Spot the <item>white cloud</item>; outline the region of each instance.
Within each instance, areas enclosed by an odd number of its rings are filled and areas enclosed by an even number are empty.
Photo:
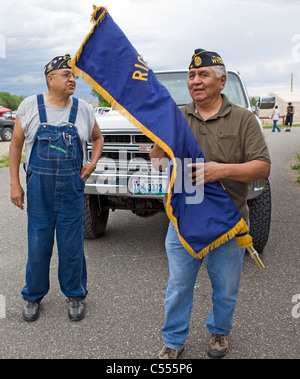
[[[251,30],[244,35],[247,37],[249,37],[255,34],[256,33],[252,30]]]
[[[110,14],[139,52],[153,69],[181,69],[187,67],[195,48],[206,48],[218,51],[228,67],[240,71],[248,87],[250,94],[259,87],[286,86],[291,72],[294,72],[295,86],[300,88],[300,70],[299,66],[300,42],[295,36],[299,35],[298,16],[300,12],[300,2],[296,0],[287,2],[283,0],[215,0],[210,2],[202,0],[191,0],[187,3],[180,0],[106,0],[106,5]],[[5,39],[6,51],[6,59],[0,58],[0,89],[14,93],[27,95],[44,90],[43,67],[54,55],[69,53],[74,55],[92,26],[90,18],[95,0],[27,0],[26,4],[20,0],[1,1],[1,10],[0,35]],[[79,84],[78,88],[88,89]]]

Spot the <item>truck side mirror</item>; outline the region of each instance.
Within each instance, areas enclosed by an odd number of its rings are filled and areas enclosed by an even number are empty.
[[[273,96],[262,96],[259,98],[259,102],[256,104],[256,108],[261,109],[270,109],[274,107],[275,105],[275,97]]]

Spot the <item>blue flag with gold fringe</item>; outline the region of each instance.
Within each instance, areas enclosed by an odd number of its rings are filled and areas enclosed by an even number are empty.
[[[108,101],[114,107],[144,134],[161,147],[168,155],[172,161],[166,208],[167,215],[174,224],[183,245],[194,257],[203,258],[207,253],[230,239],[237,237],[237,244],[242,247],[252,246],[252,240],[248,233],[248,227],[226,191],[219,182],[205,184],[203,200],[198,202],[186,201],[191,198],[190,190],[185,188],[185,164],[177,164],[187,159],[189,163],[194,162],[198,159],[205,159],[197,142],[181,112],[167,90],[157,79],[153,71],[149,68],[121,30],[112,19],[105,7],[97,7],[92,15],[93,27],[83,42],[72,62],[73,73],[81,77]],[[178,180],[182,181],[181,191],[176,191],[176,184]]]

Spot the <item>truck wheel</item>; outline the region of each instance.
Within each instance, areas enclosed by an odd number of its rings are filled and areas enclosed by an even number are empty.
[[[7,127],[6,127],[2,130],[1,137],[3,141],[11,141],[13,132],[11,128]]]
[[[267,242],[269,235],[271,220],[271,190],[269,180],[266,180],[266,186],[262,194],[256,198],[251,200],[248,200],[248,204],[250,213],[249,217],[250,219],[250,234],[253,239],[253,245],[259,254],[262,254],[265,246]]]
[[[84,237],[88,239],[94,239],[98,238],[105,233],[107,223],[109,214],[109,209],[105,209],[104,206],[105,200],[102,196],[85,194],[84,197]]]

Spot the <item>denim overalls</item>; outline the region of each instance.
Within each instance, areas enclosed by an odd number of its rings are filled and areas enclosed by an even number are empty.
[[[59,127],[47,124],[46,110],[43,95],[37,95],[40,124],[37,130],[27,169],[27,201],[28,223],[28,260],[26,270],[26,284],[22,291],[23,299],[39,303],[49,290],[49,271],[55,232],[57,242],[59,262],[58,276],[62,292],[68,297],[78,297],[82,299],[87,295],[86,283],[87,279],[86,268],[83,245],[84,237],[83,231],[84,197],[84,182],[80,175],[83,158],[82,145],[75,124],[78,108],[78,99],[74,98],[69,118],[69,124]]]

